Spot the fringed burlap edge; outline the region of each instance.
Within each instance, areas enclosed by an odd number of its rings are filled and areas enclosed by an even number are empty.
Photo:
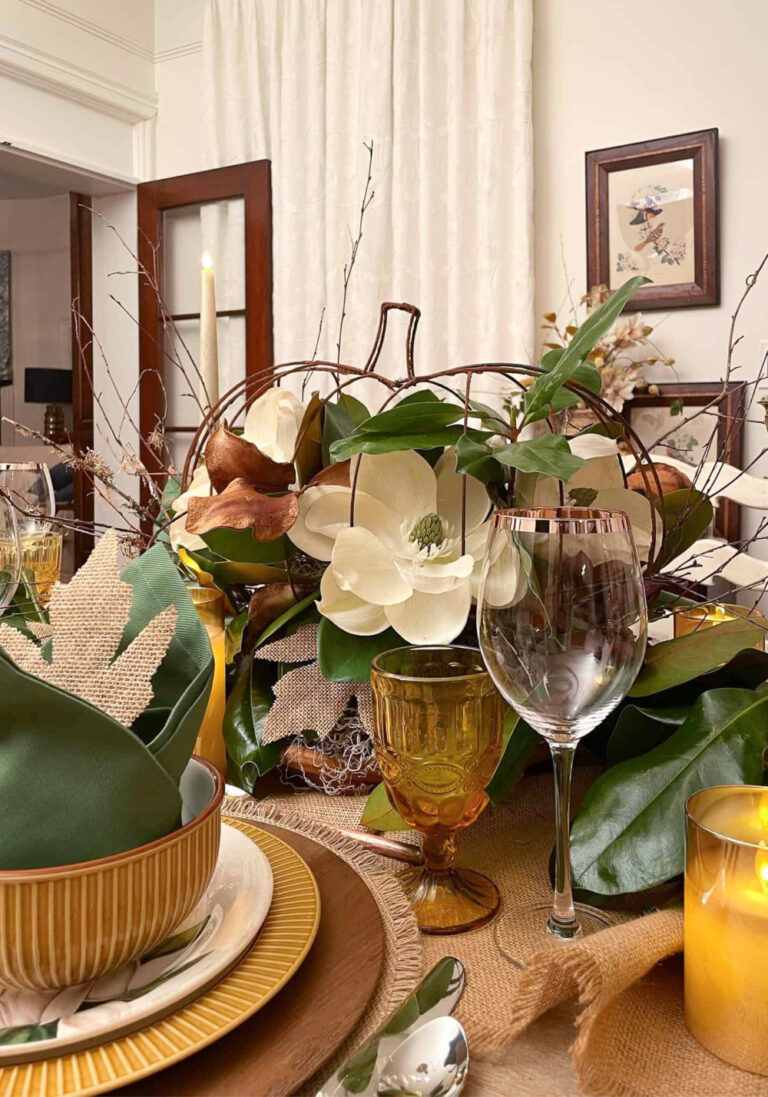
[[[340,834],[332,827],[281,808],[274,803],[264,804],[246,798],[226,797],[222,809],[224,814],[261,822],[300,834],[319,843],[340,857],[359,874],[369,889],[379,908],[385,934],[385,955],[380,982],[355,1030],[316,1076],[303,1087],[302,1093],[312,1097],[324,1080],[371,1037],[414,989],[422,977],[424,964],[423,950],[416,919],[397,879],[386,870],[377,856],[362,849],[355,841]]]

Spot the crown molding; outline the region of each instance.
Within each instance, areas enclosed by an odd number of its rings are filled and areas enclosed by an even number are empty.
[[[157,52],[154,56],[155,63],[160,63],[174,60],[178,58],[198,53],[202,51],[202,40],[189,43]]]
[[[151,63],[155,60],[153,50],[144,46],[132,39],[108,30],[91,20],[84,18],[62,8],[48,0],[19,0],[24,4],[41,12],[77,28],[82,31],[98,38]]]
[[[143,93],[127,86],[113,81],[4,35],[0,34],[0,72],[20,81],[38,87],[55,95],[66,98],[128,123],[135,123],[154,116],[157,110],[157,96],[153,93]]]

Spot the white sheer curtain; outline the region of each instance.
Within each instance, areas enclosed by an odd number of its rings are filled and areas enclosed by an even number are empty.
[[[374,141],[374,200],[365,216],[363,236],[350,285],[341,360],[361,364],[371,347],[382,300],[409,301],[423,310],[415,352],[418,372],[483,360],[529,360],[533,345],[531,47],[533,0],[206,0],[203,41],[202,142],[207,168],[264,157],[272,161],[274,237],[274,305],[276,362],[312,355],[322,309],[327,309],[318,354],[335,360],[344,271],[357,225],[369,158],[362,143]],[[386,370],[401,372],[406,316],[390,333]]]

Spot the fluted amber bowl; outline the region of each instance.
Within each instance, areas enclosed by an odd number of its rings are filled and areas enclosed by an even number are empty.
[[[0,871],[0,987],[48,990],[83,983],[109,973],[145,953],[171,933],[197,904],[211,879],[218,858],[224,780],[213,765],[199,758],[192,758],[182,777],[183,818],[191,817],[182,827],[151,843],[108,857],[73,865],[27,870]]]

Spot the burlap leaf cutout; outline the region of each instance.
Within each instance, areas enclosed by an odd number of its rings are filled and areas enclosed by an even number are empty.
[[[173,605],[165,608],[140,632],[119,656],[114,658],[130,617],[133,587],[120,578],[117,534],[110,529],[97,544],[88,560],[69,583],[56,583],[49,604],[51,659],[47,661],[40,646],[11,626],[0,623],[0,644],[20,669],[83,699],[128,728],[152,700],[152,678],[167,652],[176,630],[177,611]]]
[[[306,730],[315,731],[320,739],[324,739],[334,728],[345,711],[352,695],[357,698],[359,716],[363,726],[369,729],[373,726],[372,699],[371,688],[369,682],[331,682],[323,676],[317,663],[317,625],[307,624],[301,626],[293,635],[266,645],[255,653],[256,658],[274,662],[303,663],[281,676],[273,687],[275,698],[265,724],[262,741],[266,744],[288,737],[302,735]]]

